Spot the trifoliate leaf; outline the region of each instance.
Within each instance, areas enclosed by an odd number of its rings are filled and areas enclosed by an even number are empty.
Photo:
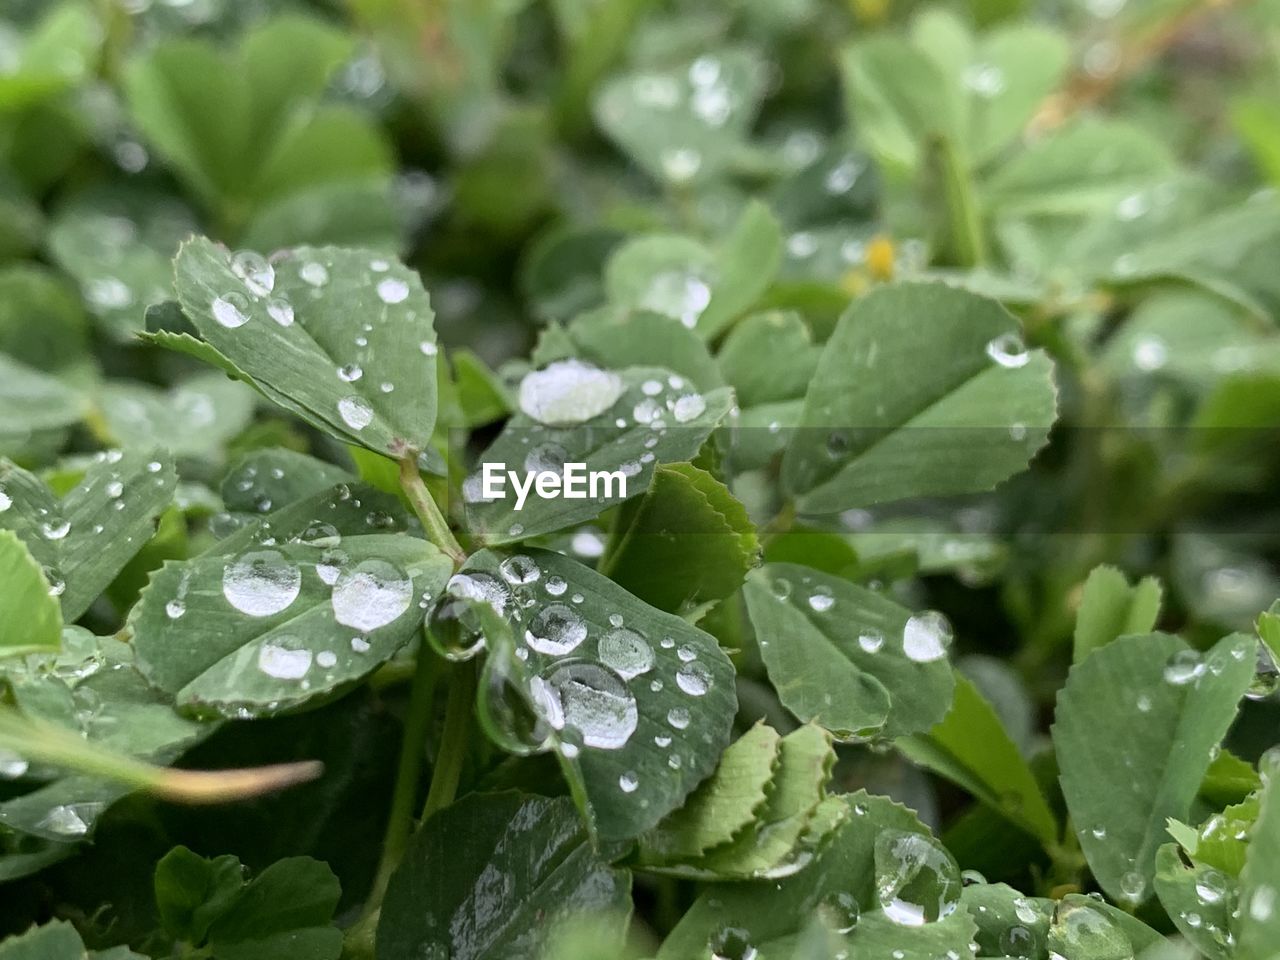
[[[1163,591],[1159,581],[1152,577],[1146,577],[1133,586],[1129,585],[1122,572],[1114,567],[1102,565],[1091,571],[1083,587],[1074,636],[1073,660],[1078,663],[1093,651],[1121,636],[1146,633],[1152,630],[1157,620]]]

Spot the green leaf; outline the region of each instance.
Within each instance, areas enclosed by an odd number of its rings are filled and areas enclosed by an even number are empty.
[[[337,960],[342,951],[342,933],[331,921],[341,895],[338,879],[326,864],[306,857],[292,857],[276,861],[244,885],[210,924],[207,938],[214,956],[228,960],[274,960],[284,954],[312,960]]]
[[[199,856],[183,846],[177,846],[165,855],[156,866],[154,883],[157,908],[165,929],[177,939],[197,944],[204,942],[211,924],[224,912],[240,891],[244,883],[242,866],[236,857],[227,855],[210,860]]]
[[[7,509],[0,511],[0,528],[11,530],[21,538],[44,569],[59,598],[64,620],[71,622],[79,618],[152,536],[158,516],[171,503],[177,479],[172,462],[158,451],[123,453],[116,451],[96,456],[75,488],[60,499],[35,476],[10,463],[0,460],[0,486]]]
[[[1261,792],[1261,804],[1256,823],[1251,831],[1245,862],[1239,877],[1239,910],[1234,928],[1236,947],[1234,956],[1243,960],[1258,960],[1272,955],[1280,932],[1280,913],[1276,909],[1276,899],[1280,891],[1280,794],[1270,784]]]
[[[606,308],[576,317],[566,330],[581,357],[605,368],[616,369],[639,365],[661,367],[685,378],[700,389],[709,390],[724,386],[724,381],[702,338],[675,318],[643,310]]]
[[[0,614],[0,658],[57,649],[60,644],[62,617],[58,602],[38,563],[12,530],[0,530],[0,581],[5,584]]]
[[[636,164],[657,181],[677,187],[723,175],[745,139],[765,90],[765,68],[758,55],[743,48],[710,50],[679,69],[637,71],[606,83],[595,97],[594,112],[598,125]]]
[[[782,237],[780,224],[767,206],[758,200],[752,200],[746,207],[717,250],[719,276],[709,302],[698,318],[697,329],[704,337],[713,338],[754,305],[771,283],[778,269],[782,254]]]
[[[689,797],[684,804],[641,838],[639,864],[647,866],[682,860],[695,860],[713,848],[728,844],[744,830],[749,830],[758,812],[766,803],[768,790],[780,763],[780,735],[770,727],[759,722],[726,749],[716,769]]]
[[[248,281],[236,275],[238,260],[213,242],[199,237],[184,245],[176,260],[177,292],[183,309],[205,341],[273,397],[331,436],[397,458],[428,447],[436,417],[436,355],[430,302],[417,274],[373,252],[332,248],[296,248],[269,266],[256,259]]]
[[[300,500],[328,493],[335,485],[355,481],[348,471],[305,454],[280,448],[251,451],[228,470],[219,490],[224,505],[230,511],[262,513],[287,506]]]
[[[1238,635],[1225,638],[1202,658],[1176,637],[1158,633],[1117,639],[1076,663],[1058,697],[1053,734],[1064,797],[1082,849],[1099,884],[1111,897],[1136,904],[1150,895],[1157,848],[1164,838],[1167,818],[1187,819],[1191,804],[1209,766],[1211,755],[1235,717],[1238,703],[1253,677],[1257,642]],[[1127,784],[1126,790],[1116,791],[1114,784]]]
[[[1157,852],[1154,888],[1162,906],[1181,934],[1210,960],[1232,960],[1232,915],[1236,908],[1237,894],[1236,883],[1211,867],[1189,866],[1182,861],[1177,844],[1165,843]]]
[[[86,318],[74,288],[52,270],[29,263],[13,265],[0,270],[0,351],[17,361],[39,370],[64,377],[82,376],[89,363],[87,356],[88,343]],[[30,335],[32,329],[39,329],[43,334],[37,338]]]
[[[23,934],[8,938],[0,943],[0,960],[84,960],[87,956],[83,941],[74,927],[66,921],[53,921],[42,926],[34,927]]]
[[[714,476],[690,464],[665,464],[658,467],[644,496],[630,505],[619,538],[599,569],[641,599],[663,610],[677,612],[689,611],[723,599],[737,590],[759,556],[759,542],[743,505]]]
[[[243,543],[235,554],[205,555],[183,563],[168,563],[155,574],[129,617],[140,670],[152,684],[174,696],[177,707],[192,713],[231,716],[269,715],[301,704],[366,676],[412,639],[420,623],[421,609],[441,591],[452,565],[433,545],[409,536],[376,533],[342,535],[327,512],[315,511],[305,529],[292,537],[273,523],[266,528],[279,537],[273,544]]]
[[[810,330],[799,315],[793,312],[772,311],[750,316],[739,322],[727,336],[717,358],[725,379],[734,389],[738,402],[744,409],[804,397],[813,376],[821,350],[812,344]]]
[[[520,508],[512,483],[504,477],[505,497],[485,502],[480,472],[472,475],[463,486],[471,532],[485,543],[499,544],[551,532],[593,519],[608,508],[646,491],[659,463],[691,460],[731,406],[731,394],[725,387],[701,393],[689,387],[683,378],[658,368],[634,368],[606,372],[575,361],[561,361],[526,376],[520,386],[521,410],[508,421],[501,434],[479,458],[480,464],[505,464],[504,470],[557,470],[565,463],[584,463],[585,477],[600,471],[625,475],[625,485],[615,476],[609,484],[599,483],[595,498],[541,497],[534,488]],[[578,482],[590,492],[583,477]]]
[[[898,740],[897,746],[909,759],[955,782],[979,800],[1035,836],[1047,847],[1058,841],[1058,825],[1032,770],[1024,759],[990,703],[966,677],[957,674],[951,708],[941,722],[927,732]]]
[[[598,913],[619,915],[624,924],[631,907],[629,875],[602,862],[591,848],[586,832],[570,799],[523,796],[514,792],[471,796],[435,815],[415,834],[388,886],[378,925],[377,960],[407,960],[427,956],[446,956],[460,960],[483,960],[538,956],[558,925],[571,918]],[[614,934],[621,942],[622,928]]]
[[[1045,442],[1057,412],[1051,361],[1040,351],[1028,351],[1019,338],[1017,321],[994,301],[938,284],[904,284],[880,288],[850,305],[825,347],[806,398],[801,422],[786,450],[783,476],[803,513],[825,513],[897,499],[974,492],[990,488],[1023,468]]]
[[[10,64],[0,82],[0,111],[19,111],[77,85],[93,68],[102,40],[100,28],[91,9],[75,3],[53,4],[26,36],[11,38]]]
[[[125,449],[149,449],[159,444],[176,457],[195,457],[217,461],[223,456],[226,444],[250,423],[256,395],[243,385],[217,373],[204,373],[190,377],[166,391],[141,383],[118,380],[104,384],[97,400],[109,440]]]
[[[560,763],[594,834],[602,840],[630,839],[652,828],[713,771],[726,744],[736,701],[732,666],[713,638],[681,618],[650,607],[605,577],[567,557],[544,550],[526,550],[506,560],[491,550],[474,555],[449,590],[451,596],[487,597],[510,624],[506,639],[487,634],[490,647],[480,699],[480,714],[488,732],[505,748],[523,752],[557,749]],[[512,714],[533,715],[527,729],[515,728]]]
[[[929,836],[913,813],[887,799],[861,791],[835,799],[844,810],[843,822],[809,864],[792,877],[708,885],[667,938],[658,953],[659,960],[680,960],[701,955],[728,930],[738,931],[740,938],[769,956],[762,946],[798,932],[806,919],[820,907],[831,910],[847,926],[851,911],[862,914],[849,939],[850,947],[860,956],[859,937],[873,956],[883,955],[886,949],[902,949],[906,955],[940,956],[950,949],[965,950],[976,929],[966,911],[956,909],[946,919],[916,927],[901,926],[889,920],[881,911],[877,890],[885,876],[876,874],[876,837],[893,833]],[[952,862],[955,901],[948,906],[958,906],[959,874]]]
[[[27,441],[35,433],[67,426],[79,421],[85,412],[86,404],[82,395],[50,376],[0,353],[0,434],[0,444],[6,450],[12,445]]]
[[[1070,895],[1062,900],[1055,911],[1048,935],[1048,946],[1050,951],[1069,960],[1126,960],[1137,955],[1143,946],[1131,941],[1129,925],[1123,925],[1122,917],[1135,925],[1146,926],[1104,903],[1098,903],[1080,895]]]
[[[1147,577],[1131,587],[1120,569],[1107,565],[1100,565],[1091,571],[1083,586],[1074,635],[1073,662],[1079,662],[1092,652],[1121,636],[1148,633],[1154,628],[1159,614],[1163,590],[1159,581],[1153,577]]]
[[[815,721],[839,737],[893,738],[927,729],[942,720],[950,704],[954,683],[946,655],[952,628],[936,614],[916,615],[880,594],[810,568],[791,564],[770,563],[749,575],[745,589],[747,605],[765,666],[783,704],[803,721]]]

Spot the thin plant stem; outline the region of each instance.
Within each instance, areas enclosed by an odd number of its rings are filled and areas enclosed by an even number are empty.
[[[473,664],[462,664],[455,669],[450,682],[443,735],[422,817],[424,822],[432,815],[450,804],[456,796],[463,763],[468,749],[472,707],[474,703],[476,686],[475,668]]]
[[[423,527],[428,539],[448,555],[458,568],[466,559],[466,554],[451,530],[447,521],[427,489],[418,469],[416,461],[411,457],[406,457],[400,461],[400,484]]]

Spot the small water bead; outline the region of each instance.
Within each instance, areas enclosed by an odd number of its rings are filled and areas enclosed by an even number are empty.
[[[0,491],[0,512],[6,512],[12,505],[12,498],[2,491]]]
[[[827,895],[819,905],[819,909],[826,917],[835,931],[840,934],[847,934],[853,931],[860,917],[860,906],[855,896],[847,891],[837,891]]]
[[[682,644],[677,651],[677,656],[682,662],[687,663],[696,660],[698,653],[697,648],[690,644]]]
[[[555,597],[563,596],[567,589],[567,584],[565,580],[558,576],[551,576],[544,582],[544,588],[549,595]]]
[[[624,793],[633,793],[639,786],[639,780],[637,774],[633,771],[627,771],[620,775],[618,782],[620,790]]]
[[[250,318],[248,312],[248,301],[242,294],[231,292],[213,299],[211,307],[214,318],[222,327],[229,329],[235,329],[242,326],[248,322]]]
[[[611,626],[616,627],[621,627],[624,623],[624,619],[622,615],[618,613],[609,614],[608,620]]]
[[[834,605],[834,598],[830,589],[826,587],[819,587],[809,596],[808,601],[810,608],[816,612],[825,612],[830,610]]]
[[[123,494],[124,488],[124,484],[116,479],[107,483],[104,489],[106,496],[111,499],[117,499]]]
[[[350,642],[350,646],[353,652],[362,654],[368,652],[371,648],[371,644],[363,638],[357,637],[353,637]]]
[[[529,647],[538,652],[551,656],[562,656],[573,651],[585,640],[588,630],[585,621],[571,608],[561,603],[552,603],[540,609],[525,632],[525,641]]]
[[[333,668],[337,663],[337,655],[332,651],[321,651],[316,655],[315,660],[316,664],[322,668],[327,669]]]
[[[14,779],[24,776],[29,768],[29,762],[19,754],[9,749],[0,747],[0,779]]]
[[[727,927],[711,937],[708,944],[711,950],[712,960],[757,960],[759,954],[758,949],[751,943],[749,931],[733,927]]]
[[[859,646],[864,652],[871,653],[876,653],[883,647],[884,641],[884,636],[880,631],[871,630],[859,634],[858,640]]]
[[[1146,882],[1142,874],[1136,871],[1129,871],[1122,875],[1120,882],[1120,892],[1125,899],[1133,903],[1139,903],[1144,897],[1146,889]]]
[[[433,357],[438,354],[438,345],[431,341],[422,341],[419,346],[420,350],[424,356]]]
[[[1163,675],[1166,682],[1172,685],[1179,686],[1188,684],[1202,676],[1206,668],[1198,651],[1186,649],[1178,651],[1171,655],[1164,668]]]
[[[792,585],[790,581],[785,578],[780,577],[773,580],[771,584],[771,591],[776,599],[785,601],[791,596],[792,590]]]
[[[651,424],[660,417],[662,409],[653,398],[644,398],[634,406],[632,412],[632,419],[638,424]]]
[[[886,917],[899,925],[918,926],[947,917],[958,908],[962,886],[959,869],[949,852],[927,835],[886,829],[876,837],[874,848],[875,882],[878,899]]]
[[[275,679],[284,680],[300,680],[309,672],[312,662],[312,652],[306,649],[297,649],[275,643],[264,643],[259,650],[258,667],[263,673]],[[290,642],[294,638],[282,638],[282,642]]]
[[[64,520],[55,523],[51,521],[45,522],[41,524],[41,533],[45,539],[54,541],[63,539],[67,536],[71,529],[71,522]]]
[[[167,602],[165,608],[166,615],[172,620],[180,619],[186,613],[186,606],[183,600],[174,599]]]
[[[275,282],[275,271],[272,265],[260,254],[253,251],[246,250],[238,252],[232,257],[231,264],[232,273],[241,280],[252,294],[257,297],[264,297],[272,292]]]
[[[295,322],[295,312],[291,302],[281,297],[275,297],[268,300],[266,308],[269,317],[281,327],[289,327]]]
[[[1145,336],[1138,339],[1134,344],[1132,350],[1132,360],[1135,367],[1146,372],[1153,372],[1159,370],[1165,366],[1168,356],[1168,348],[1161,338],[1154,336]]]
[[[344,423],[353,430],[361,430],[371,422],[373,417],[373,411],[367,401],[360,397],[355,395],[341,398],[338,403],[338,411]]]
[[[676,399],[671,405],[672,414],[678,423],[686,423],[700,417],[706,410],[706,401],[700,394],[685,394]]]
[[[660,272],[652,278],[641,299],[639,306],[677,319],[688,329],[696,327],[698,319],[711,301],[711,287],[704,278],[684,270],[669,270]]]
[[[623,393],[624,386],[620,377],[612,372],[603,370],[575,359],[553,362],[543,369],[531,372],[522,379],[519,389],[519,403],[522,413],[547,426],[568,426],[589,420],[609,409]]]
[[[329,273],[327,268],[319,262],[309,261],[302,266],[299,271],[300,278],[309,285],[315,288],[321,288],[329,282]]]
[[[1254,889],[1248,903],[1248,913],[1251,918],[1260,923],[1264,923],[1270,920],[1274,912],[1276,897],[1276,891],[1273,887],[1263,884]]]
[[[676,678],[677,686],[685,693],[691,696],[702,696],[706,694],[713,684],[713,676],[711,670],[702,663],[695,661],[683,664],[677,673]]]
[[[1000,933],[1000,949],[1005,957],[1029,957],[1034,954],[1035,944],[1035,937],[1028,928],[1019,924],[1015,924]]]
[[[357,364],[352,363],[341,366],[337,369],[337,373],[340,379],[347,383],[358,381],[363,375],[363,369]]]
[[[667,716],[667,721],[669,725],[675,729],[682,730],[687,728],[691,719],[689,711],[681,707],[676,707],[669,710]]]
[[[601,661],[625,679],[631,679],[647,672],[653,668],[655,661],[654,652],[644,637],[636,631],[626,628],[616,628],[600,639],[598,646],[598,654]]]
[[[557,665],[546,678],[547,689],[554,693],[565,729],[571,728],[579,734],[584,745],[601,749],[619,749],[627,743],[638,723],[638,712],[635,700],[622,678],[604,666],[586,661],[568,661]]]
[[[315,571],[320,580],[326,585],[331,586],[335,584],[343,569],[349,561],[350,557],[345,551],[332,547],[323,551],[315,565]]]
[[[681,769],[683,765],[683,759],[677,754],[674,753],[668,756],[668,766],[670,769],[677,770]]]
[[[1221,902],[1228,889],[1228,882],[1226,876],[1217,870],[1210,868],[1201,868],[1196,875],[1194,888],[1197,896],[1203,903],[1212,905]]]
[[[573,534],[570,545],[572,552],[581,557],[591,559],[602,557],[605,547],[605,542],[600,533],[592,529],[581,529]]]
[[[931,662],[945,657],[953,639],[953,630],[950,623],[944,615],[936,611],[925,611],[908,619],[903,631],[903,651],[909,659],[921,663]]]
[[[516,585],[526,585],[538,581],[541,576],[541,570],[533,559],[525,555],[514,555],[503,560],[500,565],[500,573],[507,582]]]
[[[1071,957],[1116,956],[1118,946],[1130,947],[1127,936],[1110,918],[1099,910],[1087,905],[1075,905],[1060,903],[1053,921],[1051,939],[1058,939],[1067,949],[1066,954]]]
[[[542,472],[561,472],[569,457],[567,450],[560,444],[552,442],[538,444],[532,447],[526,455],[524,461],[525,470],[533,473]]]
[[[77,805],[58,805],[51,808],[45,816],[38,822],[37,827],[63,837],[82,837],[88,834],[89,826]]]
[[[988,356],[1000,366],[1009,369],[1021,368],[1029,362],[1031,355],[1020,336],[1014,333],[1004,333],[990,340],[985,348]]]
[[[682,184],[691,180],[696,176],[702,165],[702,157],[700,152],[692,148],[687,147],[665,148],[661,153],[659,159],[664,174],[667,179],[675,183]]]
[[[254,617],[271,616],[288,608],[298,596],[301,588],[301,570],[280,552],[274,550],[250,551],[224,567],[222,590],[224,596],[231,605],[241,612]]]
[[[342,625],[367,633],[392,623],[408,610],[413,596],[412,580],[400,569],[388,561],[370,558],[362,561],[342,572],[333,588],[331,603],[335,620]]]
[[[398,278],[388,277],[383,279],[378,283],[376,288],[379,299],[388,304],[397,304],[406,300],[410,292],[408,283]]]

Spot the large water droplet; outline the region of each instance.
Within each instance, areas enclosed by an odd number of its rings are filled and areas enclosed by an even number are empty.
[[[395,304],[403,302],[409,296],[409,286],[405,281],[398,278],[389,277],[381,280],[377,285],[377,293],[380,299],[387,304]]]
[[[286,299],[279,297],[274,297],[267,302],[267,311],[272,320],[282,327],[289,327],[294,323],[295,313],[292,304]]]
[[[552,603],[539,610],[525,632],[525,641],[535,651],[552,656],[560,656],[570,653],[581,644],[588,634],[587,626],[581,617],[569,607],[560,603]]]
[[[954,912],[958,905],[962,886],[959,868],[949,852],[929,836],[886,829],[876,839],[874,849],[875,879],[878,899],[887,917],[900,925],[917,926],[944,918]]]
[[[361,430],[370,423],[373,417],[372,407],[363,398],[353,395],[340,399],[338,403],[338,411],[344,423],[354,430]]]
[[[224,596],[233,607],[249,616],[266,617],[281,612],[292,604],[299,594],[301,585],[301,570],[280,553],[272,549],[247,553],[224,567],[222,589]]]
[[[231,268],[234,275],[242,281],[254,296],[263,297],[271,293],[275,282],[275,271],[271,264],[261,255],[253,251],[245,250],[237,253],[232,257]]]
[[[212,312],[215,319],[220,325],[228,329],[236,329],[249,321],[248,302],[244,295],[236,292],[230,292],[216,298],[212,302]]]
[[[290,637],[277,638],[279,642],[264,643],[259,649],[258,666],[261,671],[274,679],[285,680],[299,680],[306,676],[312,664],[312,654],[310,650],[284,645],[290,643],[298,643],[297,639]]]
[[[506,581],[514,585],[525,585],[536,582],[541,577],[541,571],[536,562],[530,556],[517,554],[507,558],[500,563],[500,572]]]
[[[610,408],[623,393],[623,383],[617,375],[574,359],[553,362],[544,369],[527,374],[520,383],[519,402],[522,412],[541,423],[553,426],[571,425],[592,419]]]
[[[640,675],[652,669],[655,660],[652,648],[641,634],[628,628],[618,628],[611,631],[600,640],[598,650],[601,661],[624,678],[629,679]]]
[[[683,692],[691,696],[702,696],[706,694],[713,684],[713,676],[709,668],[697,661],[683,663],[676,675],[677,685]]]
[[[601,749],[618,749],[625,745],[637,726],[638,714],[635,700],[621,677],[604,666],[586,661],[569,661],[557,665],[546,678],[546,683],[557,699],[566,729],[571,727],[579,733],[584,745]]]
[[[909,659],[921,663],[934,661],[945,657],[953,638],[953,629],[944,615],[936,611],[926,611],[912,616],[907,622],[903,631],[903,651]]]
[[[367,559],[342,572],[333,588],[332,604],[335,620],[339,623],[366,633],[387,625],[400,617],[410,607],[413,591],[412,581],[398,567],[382,559]]]

